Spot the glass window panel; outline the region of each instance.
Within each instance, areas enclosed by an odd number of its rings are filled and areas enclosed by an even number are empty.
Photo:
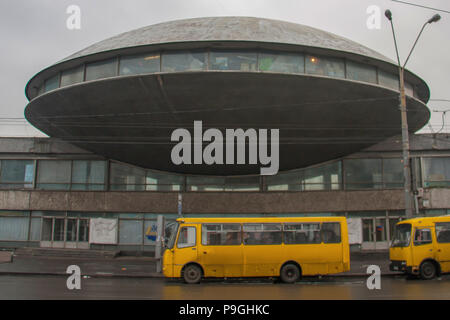
[[[252,71],[256,71],[257,54],[249,52],[226,51],[222,52],[212,51],[210,53],[210,59],[209,70],[231,70]]]
[[[46,80],[44,84],[44,91],[47,92],[58,88],[59,86],[59,74],[56,75]]]
[[[79,242],[88,242],[89,240],[89,219],[79,219],[78,239]]]
[[[349,160],[344,160],[346,184],[346,189],[374,189],[381,188],[382,176],[382,172],[381,168],[382,164],[381,159],[347,159]]]
[[[64,241],[64,229],[65,219],[63,218],[55,218],[54,221],[53,240],[54,241]]]
[[[120,62],[119,75],[126,75],[143,74],[159,72],[160,70],[160,57],[159,53],[149,53],[149,54],[130,56],[125,56],[120,58]]]
[[[254,176],[252,177],[226,177],[225,180],[225,191],[259,191],[260,177],[258,176]]]
[[[375,229],[376,241],[387,241],[386,223],[386,219],[382,218],[379,218],[375,219]]]
[[[19,240],[27,240],[28,234],[29,218],[13,217],[0,217],[0,240],[10,241]]]
[[[325,57],[310,56],[306,56],[306,73],[310,74],[314,74],[332,77],[345,78],[345,69],[344,60],[340,59]]]
[[[206,70],[207,62],[207,52],[180,52],[178,53],[162,53],[162,71],[165,72],[191,71],[202,70]]]
[[[34,171],[34,161],[30,160],[1,160],[0,165],[0,188],[31,188],[32,186]]]
[[[112,59],[108,60],[92,63],[86,65],[86,81],[94,80],[99,79],[105,78],[112,77],[116,76],[117,68],[117,59]]]
[[[146,171],[142,169],[136,167],[128,166],[116,163],[111,163],[111,171],[110,175],[111,187],[112,190],[119,190],[140,191],[144,191],[145,189]]]
[[[301,191],[302,187],[301,183],[302,183],[300,176],[301,176],[301,172],[299,170],[283,173],[279,173],[276,175],[266,177],[266,183],[268,191]]]
[[[71,161],[67,160],[38,160],[38,168],[37,187],[43,189],[69,189],[71,166]]]
[[[243,242],[247,245],[262,245],[281,244],[282,238],[281,224],[244,224]]]
[[[444,222],[442,223],[436,223],[435,228],[437,242],[442,243],[450,243],[450,222]]]
[[[358,63],[351,61],[347,61],[346,67],[347,73],[347,78],[350,79],[360,81],[373,83],[377,83],[377,79],[376,68],[372,66]]]
[[[416,229],[415,231],[413,244],[416,246],[428,244],[432,243],[431,229]]]
[[[187,176],[187,187],[189,191],[220,191],[224,190],[225,181],[225,177],[216,177],[196,176]]]
[[[77,223],[77,219],[67,219],[66,222],[66,241],[73,242],[77,241],[77,231],[78,227]]]
[[[324,222],[326,223],[322,223],[321,232],[321,236],[323,243],[339,243],[341,242],[341,238],[340,223],[334,222]]]
[[[323,165],[318,167],[308,168],[302,171],[302,181],[305,190],[336,190],[341,189],[341,162],[337,161],[329,164]]]
[[[119,227],[119,244],[142,244],[143,238],[143,220],[120,220]]]
[[[42,220],[39,216],[38,218],[32,218],[31,223],[31,233],[30,240],[35,241],[39,241],[41,236]]]
[[[309,223],[293,224],[289,223],[284,225],[284,244],[312,244],[321,242],[320,235],[320,223]]]
[[[304,56],[300,54],[287,54],[289,53],[277,54],[261,53],[259,56],[259,71],[265,71],[287,73],[304,73]]]
[[[77,160],[74,160],[72,168],[72,189],[77,190],[103,190],[104,188],[105,177],[106,163],[105,161]]]
[[[180,248],[190,247],[195,246],[196,242],[196,228],[194,227],[182,227],[180,231],[178,238],[177,247]]]
[[[146,183],[147,185],[146,190],[169,191],[180,191],[182,186],[184,182],[184,177],[181,175],[173,175],[164,173],[160,173],[155,171],[147,171]]]
[[[202,245],[241,245],[241,224],[202,224]]]
[[[380,85],[399,91],[399,79],[398,75],[383,71],[383,70],[378,69],[378,80]]]
[[[394,159],[383,159],[383,179],[385,188],[402,188],[404,179],[403,178],[403,164],[401,158],[396,158]]]
[[[83,81],[84,71],[84,67],[83,65],[78,67],[67,70],[62,72],[61,77],[61,87],[62,87],[82,82]]]
[[[53,218],[43,218],[42,221],[42,241],[50,241],[52,240],[53,226]]]
[[[442,157],[436,157],[432,158],[423,158],[424,185],[424,187],[446,187],[450,186],[450,158]]]

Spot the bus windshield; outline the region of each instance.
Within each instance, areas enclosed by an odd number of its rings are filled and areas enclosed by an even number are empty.
[[[411,224],[398,224],[400,225],[396,225],[394,235],[394,237],[392,241],[391,247],[405,247],[409,246],[411,237]]]
[[[166,225],[165,232],[165,247],[169,249],[172,249],[174,245],[178,229],[179,223],[177,222],[171,222]]]

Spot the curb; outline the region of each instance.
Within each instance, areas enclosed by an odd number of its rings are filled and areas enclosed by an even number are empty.
[[[156,273],[148,274],[142,274],[124,275],[116,274],[98,273],[93,274],[81,274],[82,278],[86,277],[93,278],[164,278],[164,275]],[[19,275],[26,276],[62,276],[66,277],[71,275],[67,273],[57,272],[26,272],[4,271],[0,271],[0,276],[5,275],[11,275],[15,276]]]

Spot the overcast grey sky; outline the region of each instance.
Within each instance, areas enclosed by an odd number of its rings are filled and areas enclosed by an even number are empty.
[[[396,59],[390,26],[383,13],[388,7],[393,12],[394,20],[401,58],[405,59],[423,23],[436,12],[432,10],[397,3],[389,0],[191,0],[36,0],[0,0],[0,37],[2,45],[0,52],[0,118],[10,118],[23,117],[23,112],[27,102],[24,92],[25,85],[34,74],[68,56],[94,43],[126,31],[157,23],[178,19],[212,16],[250,16],[277,19],[306,25],[327,31],[350,39],[377,51],[394,60]],[[427,26],[408,64],[407,68],[425,80],[430,87],[432,99],[450,99],[449,83],[450,73],[450,14],[441,13],[442,20]],[[12,124],[0,119],[0,136],[38,136],[43,134],[24,122]],[[66,12],[68,5],[78,5],[81,9],[81,30],[68,30],[65,23],[69,16]],[[381,29],[367,29],[366,22],[370,15],[365,12],[371,4],[381,7]],[[450,11],[450,0],[404,0],[409,2]],[[443,110],[450,109],[450,102],[431,101],[428,106],[432,110]],[[441,129],[442,113],[433,112],[431,122],[435,131]],[[450,132],[450,112],[447,113],[445,131]]]

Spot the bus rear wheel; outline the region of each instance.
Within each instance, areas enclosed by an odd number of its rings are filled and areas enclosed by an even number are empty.
[[[436,267],[434,263],[430,261],[426,261],[422,263],[420,267],[420,277],[425,280],[430,280],[436,277],[437,272]]]
[[[300,271],[298,267],[294,264],[292,263],[288,263],[281,268],[280,275],[281,280],[285,283],[295,283],[300,277]]]
[[[191,284],[195,284],[200,282],[202,275],[202,273],[201,268],[194,264],[192,264],[187,266],[186,266],[183,273],[183,278],[186,283]]]

